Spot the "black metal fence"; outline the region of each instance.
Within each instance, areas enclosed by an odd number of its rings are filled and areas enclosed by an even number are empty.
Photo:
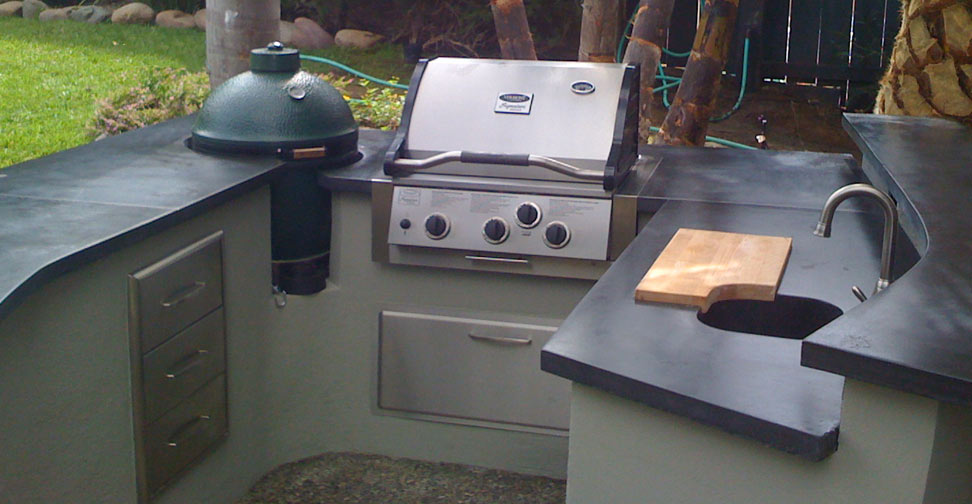
[[[772,82],[793,85],[809,85],[828,88],[839,88],[841,101],[851,107],[862,105],[860,96],[873,93],[889,58],[900,23],[900,0],[741,0],[735,38],[727,70],[738,77],[742,62],[742,48],[745,37],[750,37],[749,86]],[[696,29],[699,5],[696,0],[677,0],[671,21],[668,46],[673,51],[686,51],[691,47]],[[682,67],[687,58],[666,57],[663,62]]]

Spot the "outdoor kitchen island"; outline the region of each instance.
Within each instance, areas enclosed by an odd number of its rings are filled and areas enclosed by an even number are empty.
[[[967,449],[972,438],[972,271],[967,260],[970,249],[969,193],[972,188],[966,169],[972,148],[972,135],[966,127],[940,120],[848,115],[844,124],[864,153],[864,170],[870,181],[896,197],[905,233],[898,240],[916,242],[918,259],[898,256],[897,283],[864,303],[847,299],[847,284],[859,281],[857,267],[847,262],[878,250],[878,244],[824,250],[828,241],[812,236],[815,211],[796,218],[795,210],[724,205],[725,198],[738,197],[740,202],[778,207],[778,202],[759,201],[761,192],[738,192],[700,185],[671,196],[627,250],[568,317],[542,353],[542,369],[573,380],[567,500],[571,503],[593,502],[608,494],[615,503],[656,502],[968,502],[972,494],[972,450]],[[633,289],[677,227],[701,225],[707,229],[793,236],[793,251],[779,293],[827,300],[840,306],[845,314],[801,341],[726,332],[702,325],[692,308],[634,304]],[[844,281],[843,296],[826,292],[829,278]],[[698,181],[727,175],[715,167],[717,173],[699,176],[698,169],[681,172]],[[834,237],[861,230],[834,230]]]
[[[821,204],[832,189],[864,178],[848,155],[668,148],[659,151],[663,159],[634,190],[643,225],[641,233],[596,286],[584,280],[382,264],[371,261],[371,189],[382,182],[381,154],[391,135],[372,131],[362,135],[363,160],[351,167],[320,173],[320,184],[333,191],[331,269],[327,290],[312,296],[289,296],[279,308],[269,287],[269,192],[266,187],[283,167],[271,160],[204,156],[180,147],[192,120],[181,119],[15,167],[0,182],[0,201],[38,209],[4,211],[0,235],[15,237],[18,248],[2,243],[17,271],[8,270],[0,301],[1,490],[14,501],[72,501],[131,502],[137,498],[126,289],[127,275],[222,229],[229,435],[160,494],[158,502],[229,502],[274,465],[327,451],[359,451],[480,465],[567,478],[571,502],[727,501],[915,502],[949,487],[950,474],[968,467],[967,438],[952,427],[966,419],[966,409],[923,396],[968,404],[947,394],[967,392],[970,297],[964,261],[931,258],[968,253],[968,216],[959,210],[926,216],[935,206],[967,198],[969,182],[958,177],[935,182],[938,199],[928,200],[917,185],[890,187],[905,215],[914,211],[924,219],[925,239],[909,234],[921,261],[902,244],[899,267],[911,270],[882,294],[859,306],[848,290],[855,283],[867,289],[877,276],[880,218],[868,212],[838,211],[832,239],[810,236]],[[383,312],[391,320],[415,320],[409,313],[448,323],[460,318],[560,333],[546,351],[579,361],[585,352],[613,360],[555,371],[578,383],[557,383],[549,427],[498,420],[465,420],[430,414],[401,414],[380,407],[378,392]],[[632,289],[644,269],[675,227],[685,225],[794,236],[794,253],[781,292],[825,299],[846,313],[803,343],[802,359],[815,367],[837,366],[853,380],[801,366],[801,342],[708,329],[686,309],[633,304]],[[829,328],[853,323],[900,294],[900,307],[912,306],[911,278],[924,269],[955,269],[956,287],[934,294],[945,303],[920,307],[942,332],[922,336],[923,357],[959,366],[918,368],[899,358],[899,367],[921,373],[920,390],[906,390],[877,358],[880,323],[846,330],[852,338],[828,342]],[[101,186],[115,198],[124,197],[93,220],[77,219],[61,236],[24,230],[25,216],[52,227],[57,207],[79,205]],[[611,348],[604,341],[624,331],[648,334],[655,324],[669,328],[666,354],[637,354],[647,339],[630,337]],[[619,374],[650,372],[649,362],[669,367],[678,387],[697,387],[668,394]],[[864,151],[866,176],[877,185],[897,168],[876,148]],[[876,478],[851,481],[827,479],[847,466],[874,468]],[[20,252],[54,237],[68,241],[28,261]],[[25,186],[28,167],[63,193]],[[650,321],[611,317],[610,308],[658,314]],[[150,202],[171,187],[193,188],[171,203]],[[915,319],[906,332],[921,333],[929,324],[908,311],[887,320]],[[895,486],[884,494],[871,492],[892,467]],[[561,427],[563,400],[570,401],[570,446]],[[587,309],[611,295],[620,301],[600,314]],[[669,400],[664,412],[642,405],[650,395]],[[949,144],[955,150],[969,145],[968,133],[960,129]],[[836,254],[814,263],[801,247]],[[141,194],[125,190],[137,182],[158,188]],[[213,183],[213,174],[236,174],[235,182]],[[724,336],[717,346],[699,345],[702,330],[711,341]],[[590,340],[568,349],[572,332]],[[432,362],[448,364],[454,355],[433,354]],[[603,323],[600,330],[583,332],[586,323]],[[847,357],[865,353],[865,363]],[[99,167],[86,173],[77,166]]]

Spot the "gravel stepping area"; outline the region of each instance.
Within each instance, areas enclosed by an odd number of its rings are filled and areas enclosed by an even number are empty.
[[[279,466],[261,478],[237,504],[309,504],[313,503],[370,504],[441,504],[561,504],[565,502],[566,481],[459,464],[429,462],[384,456],[352,453],[329,453]]]

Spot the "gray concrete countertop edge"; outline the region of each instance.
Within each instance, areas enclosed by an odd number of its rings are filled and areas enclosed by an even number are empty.
[[[562,377],[568,377],[571,381],[595,388],[675,415],[682,416],[805,459],[814,462],[824,459],[837,450],[839,426],[835,426],[820,437],[734,410],[707,403],[700,405],[698,400],[599,368],[544,350],[541,354],[541,367],[546,371]]]

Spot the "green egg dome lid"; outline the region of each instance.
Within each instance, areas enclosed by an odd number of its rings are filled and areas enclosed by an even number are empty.
[[[330,84],[300,69],[299,52],[274,41],[268,47],[251,50],[250,62],[251,70],[230,78],[212,91],[199,112],[192,130],[191,145],[194,150],[217,153],[275,155],[290,159],[317,159],[331,165],[347,164],[358,159],[358,126],[344,97]]]

